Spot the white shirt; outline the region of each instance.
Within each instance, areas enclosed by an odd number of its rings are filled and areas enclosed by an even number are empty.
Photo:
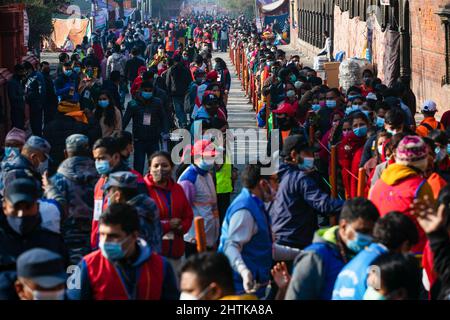
[[[250,211],[243,209],[234,213],[230,220],[228,230],[229,237],[224,246],[224,253],[229,258],[232,267],[236,272],[241,273],[244,269],[248,269],[242,257],[241,253],[245,244],[249,242],[258,231],[257,224]],[[302,250],[273,243],[272,248],[272,257],[275,261],[286,260],[293,260]]]

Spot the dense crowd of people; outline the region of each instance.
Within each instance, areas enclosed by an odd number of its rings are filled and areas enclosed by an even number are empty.
[[[0,219],[0,298],[14,300],[214,300],[219,299],[362,300],[448,299],[450,295],[449,180],[450,176],[449,111],[438,121],[435,117],[438,106],[430,99],[419,106],[424,120],[415,123],[416,103],[408,87],[400,81],[387,88],[371,69],[362,71],[363,82],[345,90],[327,86],[314,69],[302,65],[299,55],[287,56],[266,33],[257,31],[256,24],[242,16],[235,18],[194,15],[171,20],[152,19],[93,34],[70,52],[61,52],[55,74],[45,60],[37,67],[27,62],[15,66],[13,78],[8,82],[12,127],[5,139],[0,176],[0,193],[3,203]],[[227,106],[232,74],[217,51],[228,52],[249,102],[253,106],[257,127],[266,128],[269,136],[279,132],[280,149],[267,152],[279,155],[279,167],[269,175],[263,174],[268,165],[248,164],[240,173],[241,188],[237,189],[238,172],[226,148],[219,148],[207,129],[219,129],[224,135],[229,126]],[[196,137],[182,153],[184,164],[176,165],[170,153],[174,145],[171,134],[176,128],[187,129]],[[221,164],[207,160],[221,154]]]

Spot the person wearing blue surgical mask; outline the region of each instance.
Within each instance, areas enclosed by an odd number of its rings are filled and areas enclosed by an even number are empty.
[[[119,109],[115,105],[115,101],[109,92],[110,91],[102,91],[99,96],[97,103],[97,105],[94,110],[94,115],[96,119],[100,124],[102,132],[102,137],[111,136],[115,132],[120,132],[122,129],[122,116]]]
[[[99,249],[84,257],[80,265],[80,271],[76,273],[79,280],[78,286],[72,286],[68,291],[68,298],[75,300],[176,300],[179,296],[173,268],[168,261],[153,250],[147,242],[139,238],[140,222],[138,213],[133,206],[123,203],[113,203],[101,214],[99,222]],[[92,278],[91,274],[98,275]]]
[[[134,159],[134,169],[143,174],[145,163],[145,159],[150,157],[153,153],[160,150],[160,142],[161,138],[166,141],[168,140],[169,121],[169,117],[166,112],[162,102],[158,97],[154,96],[154,86],[152,81],[144,81],[135,98],[128,103],[126,111],[123,117],[122,126],[124,130],[127,127],[131,120],[133,120],[132,133],[135,141],[134,146],[135,150]]]
[[[341,143],[338,146],[338,162],[342,168],[341,173],[344,187],[346,194],[352,198],[357,196],[357,186],[358,182],[357,180],[359,165],[363,152],[365,143],[367,139],[368,126],[369,122],[368,118],[361,112],[356,112],[352,114],[352,132],[343,138]]]
[[[371,202],[363,198],[355,198],[347,201],[340,212],[338,225],[320,229],[315,233],[313,244],[308,247],[300,254],[296,258],[291,280],[286,295],[286,300],[330,300],[332,296],[332,292],[334,283],[338,274],[347,263],[370,242],[373,228],[379,216],[378,210]],[[317,272],[317,270],[322,270],[322,272]]]
[[[364,138],[367,136],[368,128],[368,120],[360,116],[354,118],[352,123],[353,133],[359,138]]]
[[[195,140],[194,146],[192,146],[190,155],[192,156],[193,164],[189,165],[181,174],[178,179],[178,182],[182,187],[193,210],[195,216],[200,216],[204,218],[205,225],[206,243],[207,248],[215,248],[219,235],[220,223],[216,189],[212,174],[213,172],[215,157],[220,155],[216,147],[210,140]],[[193,223],[189,230],[184,236],[186,257],[196,253],[196,244],[195,227]],[[185,158],[189,155],[185,153]]]
[[[369,286],[375,286],[378,290],[381,285],[368,281],[368,277],[371,271],[371,267],[378,258],[388,253],[409,253],[413,245],[418,242],[419,237],[417,229],[412,219],[404,214],[399,212],[390,212],[377,220],[373,229],[371,242],[360,242],[358,247],[363,247],[355,257],[348,263],[344,267],[338,275],[334,284],[332,300],[363,300]],[[380,277],[379,269],[374,269]],[[373,205],[368,199],[363,199]],[[395,229],[395,233],[390,231]],[[412,282],[415,279],[411,278]]]
[[[324,133],[328,131],[331,127],[331,121],[330,123],[331,114],[336,110],[342,110],[342,96],[340,92],[337,88],[332,88],[327,91],[326,96],[325,106],[318,111],[319,119],[318,123],[320,132]]]

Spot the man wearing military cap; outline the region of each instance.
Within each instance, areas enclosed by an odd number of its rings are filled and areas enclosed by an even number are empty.
[[[17,279],[15,283],[15,289],[18,296],[21,300],[64,300],[65,296],[65,286],[66,282],[65,263],[62,256],[46,249],[40,248],[35,248],[27,251],[20,255],[17,261]]]
[[[70,136],[66,139],[65,152],[66,158],[60,165],[55,175],[51,178],[50,182],[59,192],[67,204],[67,214],[62,227],[62,233],[69,252],[70,259],[72,264],[76,264],[80,261],[82,257],[90,252],[90,237],[92,216],[94,200],[94,188],[99,176],[96,170],[94,161],[91,156],[91,152],[88,137],[81,134],[75,134]]]

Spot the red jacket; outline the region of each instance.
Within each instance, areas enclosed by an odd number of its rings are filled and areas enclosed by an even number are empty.
[[[412,248],[412,252],[421,253],[423,250],[427,239],[425,233],[415,218],[411,213],[410,204],[417,198],[422,198],[426,195],[433,199],[432,190],[426,180],[419,175],[414,170],[409,167],[397,164],[392,164],[384,170],[382,175],[370,191],[369,198],[377,208],[382,217],[392,211],[397,211],[405,215],[413,221],[417,228],[419,236],[419,242]]]
[[[93,47],[95,56],[96,56],[99,62],[101,62],[103,60],[104,56],[103,50],[100,44],[98,43],[94,43],[92,47]]]
[[[425,271],[429,281],[430,287],[431,289],[438,278],[438,276],[435,270],[434,269],[434,255],[431,249],[429,241],[427,241],[424,248],[422,259],[422,265]]]
[[[191,226],[193,218],[193,212],[189,203],[181,186],[171,179],[166,188],[161,187],[156,185],[152,177],[149,173],[144,179],[145,183],[147,186],[150,197],[154,200],[159,210],[160,220],[163,232],[162,249],[162,255],[171,258],[180,258],[184,253],[184,244],[183,235],[188,232]],[[173,240],[168,239],[171,231],[170,226],[170,220],[173,218],[177,218],[181,219],[182,230],[178,233],[174,233]]]
[[[117,268],[107,259],[103,256],[100,249],[89,254],[83,258],[87,271],[90,286],[94,300],[127,300],[131,299],[142,300],[159,300],[161,296],[164,276],[164,266],[162,257],[154,253],[151,254],[149,258],[140,265],[139,272],[135,275],[139,278],[136,281],[137,285],[136,292],[136,297],[129,297],[121,276]]]
[[[359,166],[361,159],[366,139],[366,137],[361,138],[356,136],[353,132],[350,132],[342,141],[338,146],[337,154],[338,162],[342,169],[341,172],[345,191],[348,198],[353,198],[357,196],[358,176]]]

